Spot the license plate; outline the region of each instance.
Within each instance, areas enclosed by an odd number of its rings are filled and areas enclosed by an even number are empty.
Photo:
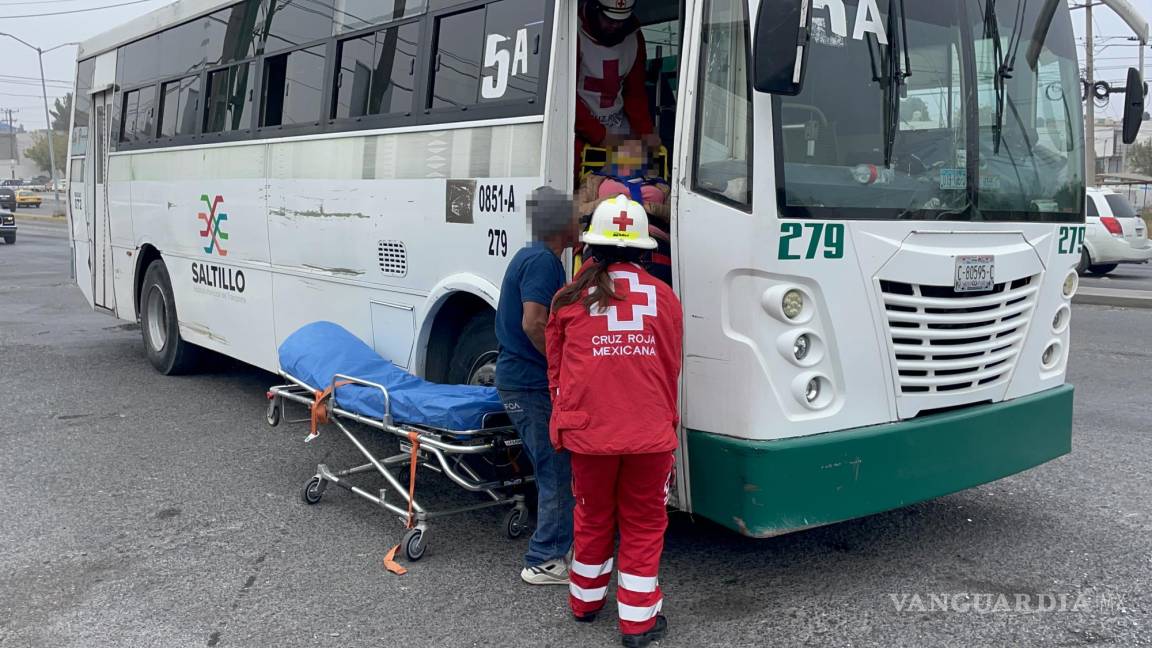
[[[994,284],[994,256],[957,256],[953,289],[958,292],[972,292],[993,290]]]

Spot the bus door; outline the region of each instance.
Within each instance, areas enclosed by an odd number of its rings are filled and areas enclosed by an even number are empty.
[[[677,458],[677,491],[679,508],[692,511],[688,430],[711,432],[720,421],[737,430],[748,425],[737,402],[762,399],[763,394],[747,394],[731,381],[736,369],[726,334],[724,291],[734,272],[748,266],[747,238],[753,230],[752,193],[752,98],[750,83],[748,0],[686,0],[680,67],[673,176],[673,259],[676,287],[684,308],[684,365],[681,384],[682,436]]]
[[[113,266],[109,215],[106,189],[109,137],[114,91],[108,90],[93,95],[93,131],[88,149],[87,168],[91,170],[91,181],[86,184],[86,214],[90,228],[89,237],[91,243],[90,252],[94,306],[114,311],[116,306],[113,282]]]

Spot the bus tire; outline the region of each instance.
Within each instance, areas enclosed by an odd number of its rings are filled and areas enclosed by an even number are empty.
[[[498,352],[498,344],[495,332],[495,313],[490,311],[475,315],[461,331],[449,364],[447,380],[448,384],[465,384],[489,386],[495,386],[495,365]]]
[[[168,272],[163,261],[158,259],[148,265],[140,293],[139,319],[147,357],[156,370],[165,375],[177,375],[189,372],[196,364],[199,348],[183,340],[180,335],[177,313]]]

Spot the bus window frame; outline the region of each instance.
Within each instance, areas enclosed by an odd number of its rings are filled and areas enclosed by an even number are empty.
[[[426,119],[419,123],[434,124],[489,119],[509,118],[525,115],[518,108],[524,106],[539,106],[539,113],[533,111],[527,114],[543,116],[545,106],[551,60],[540,66],[540,74],[535,98],[528,101],[512,99],[482,103],[476,103],[461,107],[444,107],[434,108],[429,106],[435,73],[434,61],[439,40],[439,19],[496,3],[503,0],[469,0],[435,11],[428,11],[423,17],[429,21],[424,31],[432,31],[428,44],[430,56],[417,65],[418,71],[423,67],[423,73],[420,78],[418,101],[418,110]],[[552,32],[554,28],[555,2],[545,1],[544,24],[550,29],[543,29],[540,46],[540,56],[545,59],[551,55]],[[446,119],[433,119],[442,115]],[[481,73],[485,67],[480,66]]]
[[[413,80],[412,96],[408,111],[404,113],[384,113],[351,117],[332,118],[332,110],[336,97],[335,79],[337,72],[337,54],[341,43],[361,38],[387,29],[403,27],[410,24],[419,24],[418,47],[430,46],[431,41],[428,37],[427,11],[421,14],[342,33],[332,41],[332,50],[327,62],[326,84],[331,84],[331,88],[326,94],[324,121],[328,127],[325,132],[342,132],[407,126],[412,124],[414,119],[419,113],[417,108],[424,85],[422,71],[424,63],[417,55],[416,68],[412,76]]]
[[[449,126],[455,123],[491,121],[526,117],[544,119],[551,68],[551,53],[555,24],[556,3],[544,0],[543,25],[540,41],[540,71],[534,99],[511,99],[451,108],[424,108],[431,88],[434,66],[437,18],[485,6],[502,0],[468,0],[448,3],[433,11],[430,7],[438,3],[429,0],[429,9],[419,14],[317,39],[293,48],[259,53],[246,58],[202,66],[197,70],[162,77],[119,90],[118,94],[149,85],[156,86],[157,100],[164,83],[199,74],[202,99],[197,109],[197,130],[195,134],[161,138],[159,119],[147,140],[140,142],[118,142],[118,135],[110,138],[109,145],[112,152],[162,149],[170,147],[251,141],[313,135],[331,135],[370,130],[442,125]],[[416,59],[412,110],[407,114],[366,115],[354,118],[332,119],[327,108],[333,99],[336,67],[335,55],[338,42],[413,22],[420,22],[420,53],[428,53]],[[324,91],[321,99],[323,108],[315,123],[261,127],[265,58],[322,44],[326,45]],[[208,76],[212,73],[235,66],[255,63],[249,87],[253,94],[251,112],[245,129],[207,133],[204,129],[209,100]],[[126,46],[204,18],[207,14],[144,35],[133,41],[119,44],[115,49],[126,52]],[[121,98],[114,105],[118,125]]]

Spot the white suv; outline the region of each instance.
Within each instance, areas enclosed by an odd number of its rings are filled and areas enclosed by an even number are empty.
[[[1138,215],[1125,197],[1109,189],[1089,188],[1087,192],[1086,217],[1086,235],[1080,262],[1077,268],[1081,274],[1086,272],[1102,275],[1112,271],[1121,263],[1145,263],[1152,259],[1152,245],[1147,236],[1147,228],[1143,219]]]

